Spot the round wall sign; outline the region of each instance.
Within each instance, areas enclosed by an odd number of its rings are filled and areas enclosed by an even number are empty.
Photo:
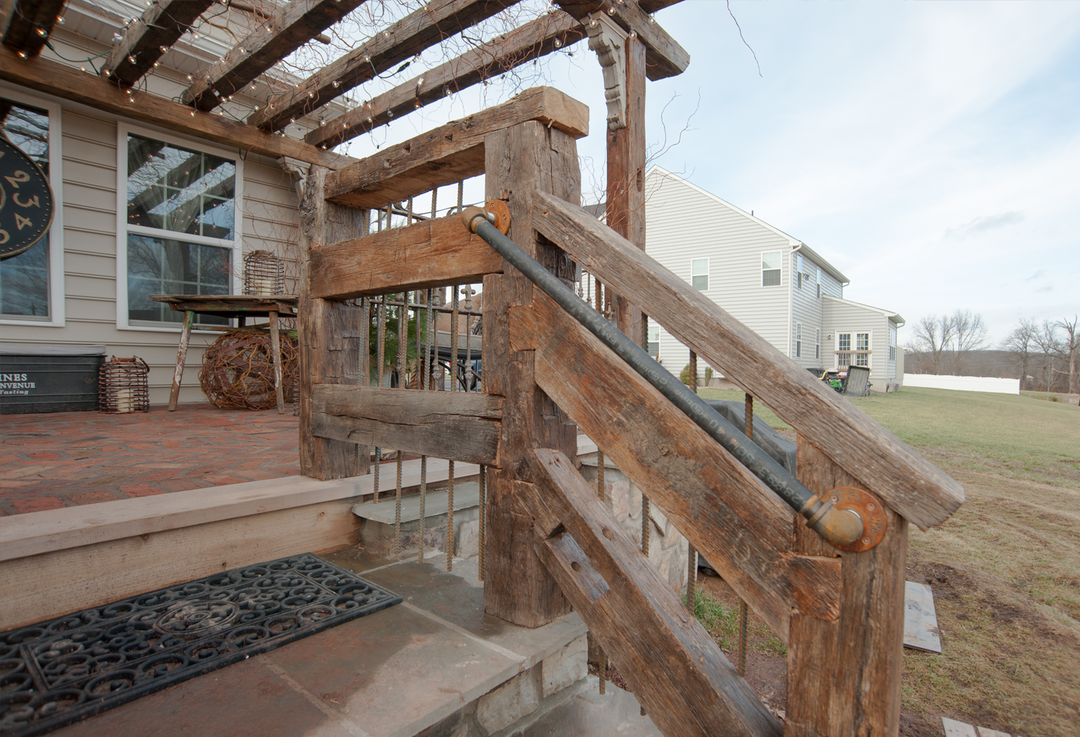
[[[52,194],[47,177],[31,158],[0,134],[0,260],[13,257],[28,250],[43,238],[51,225],[54,210]]]

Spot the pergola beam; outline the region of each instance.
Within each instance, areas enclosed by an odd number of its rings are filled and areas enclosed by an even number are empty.
[[[24,60],[7,47],[0,47],[0,79],[116,115],[226,146],[232,149],[240,149],[275,158],[288,157],[334,169],[342,168],[357,160],[317,148],[301,141],[265,132],[247,125],[214,115],[194,112],[190,107],[144,92],[123,90],[106,80],[59,63],[44,59]]]
[[[309,132],[305,139],[311,145],[332,147],[377,128],[442,98],[447,94],[459,92],[487,79],[547,55],[561,46],[565,47],[585,37],[584,26],[562,11],[542,16],[510,32],[483,44],[380,95],[361,107],[352,110]]]
[[[266,130],[275,131],[287,126],[292,119],[305,115],[411,57],[514,4],[518,0],[434,0],[417,10],[317,72],[298,86],[247,118],[248,123]]]
[[[112,50],[102,70],[102,75],[126,87],[131,86],[148,73],[169,48],[185,33],[214,0],[160,0],[145,11],[140,19],[129,26],[124,33],[123,40]]]
[[[0,14],[7,25],[3,32],[3,45],[13,50],[23,58],[34,58],[40,54],[64,5],[65,0],[15,0],[14,4],[8,1]]]
[[[635,33],[646,47],[646,74],[649,80],[657,80],[681,74],[688,66],[690,58],[688,52],[665,31],[644,9],[634,2],[617,3],[606,1],[556,0],[557,4],[566,12],[583,23],[588,21],[591,14],[604,11],[628,33]],[[648,6],[656,9],[675,3],[654,2]]]
[[[184,96],[195,108],[205,111],[213,110],[223,99],[241,89],[275,64],[340,20],[366,0],[292,0],[264,24],[260,22],[258,27],[189,87]]]

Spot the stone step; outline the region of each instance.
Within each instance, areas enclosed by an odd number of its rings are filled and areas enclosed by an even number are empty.
[[[380,501],[354,504],[351,509],[356,516],[374,522],[390,525],[395,524],[396,506],[395,492],[391,489],[389,501],[382,497]],[[479,506],[479,483],[475,481],[466,481],[455,484],[454,505],[454,513]],[[444,489],[430,490],[425,494],[425,519],[445,516],[448,508],[448,490]],[[420,494],[411,494],[401,498],[401,523],[418,521],[420,517]]]

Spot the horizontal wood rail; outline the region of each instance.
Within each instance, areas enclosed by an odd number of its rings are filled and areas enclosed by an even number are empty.
[[[580,208],[548,194],[540,192],[534,197],[536,230],[564,250],[584,268],[642,309],[683,343],[744,390],[750,392],[857,479],[863,487],[878,496],[903,517],[925,529],[943,522],[965,501],[962,486],[802,368],[707,297]]]
[[[535,350],[535,382],[666,515],[721,575],[744,598],[782,640],[787,641],[790,615],[793,609],[828,620],[839,613],[840,563],[836,558],[789,554],[796,514],[745,467],[543,293],[536,288],[531,307],[510,308],[510,330],[513,350]]]
[[[717,735],[781,735],[782,727],[747,685],[701,625],[687,611],[676,594],[626,534],[567,456],[558,451],[539,449],[534,452],[538,486],[518,483],[519,497],[534,519],[535,551],[614,662],[661,731],[668,735],[713,737]]]
[[[362,208],[376,208],[484,173],[485,169],[485,138],[492,133],[534,119],[578,138],[588,134],[588,107],[553,88],[540,87],[527,90],[505,103],[442,126],[326,176],[324,198],[337,203]]]
[[[425,392],[413,390],[327,384],[317,384],[312,387],[312,434],[317,437],[432,456],[438,458],[487,465],[497,465],[502,411],[502,398],[494,395],[458,392]]]
[[[422,221],[405,227],[394,228],[312,249],[309,287],[311,296],[323,299],[345,299],[455,284],[480,282],[485,274],[503,272],[503,259],[481,239],[462,228],[458,216]]]

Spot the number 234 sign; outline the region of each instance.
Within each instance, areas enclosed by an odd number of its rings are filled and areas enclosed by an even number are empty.
[[[52,194],[47,178],[34,161],[0,134],[0,260],[15,256],[29,249],[43,238],[51,224],[54,210]]]

